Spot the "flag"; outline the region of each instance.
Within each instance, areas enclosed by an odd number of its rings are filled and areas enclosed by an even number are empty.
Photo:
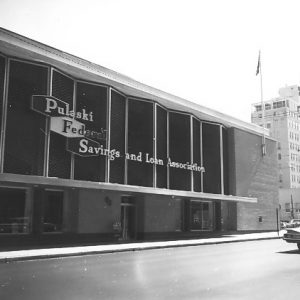
[[[259,51],[258,62],[256,72],[256,77],[260,72],[260,63],[261,65],[260,60],[260,53]]]

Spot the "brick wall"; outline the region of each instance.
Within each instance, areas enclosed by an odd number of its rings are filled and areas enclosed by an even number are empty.
[[[230,145],[229,154],[230,194],[239,196],[254,197],[258,199],[258,203],[237,203],[237,230],[245,231],[250,230],[276,230],[277,226],[276,215],[276,210],[279,206],[278,193],[278,183],[277,152],[276,143],[274,140],[266,139],[266,155],[262,156],[262,137],[257,135],[233,128],[229,132]]]

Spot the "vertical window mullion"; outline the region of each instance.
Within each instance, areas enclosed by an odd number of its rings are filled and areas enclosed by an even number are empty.
[[[4,167],[4,153],[6,130],[7,111],[8,95],[9,80],[10,60],[6,58],[5,59],[5,63],[4,80],[3,91],[2,116],[1,128],[0,147],[0,173],[3,173]]]
[[[128,153],[128,97],[126,97],[125,117],[125,151],[124,155],[126,156],[126,153]],[[128,184],[128,161],[125,156],[125,165],[124,184]]]
[[[223,146],[223,134],[222,127],[221,125],[219,126],[220,130],[220,170],[221,174],[220,178],[221,182],[221,194],[224,194],[224,167]]]
[[[156,161],[157,157],[157,105],[158,104],[154,103],[153,112],[153,155],[154,153],[153,157],[155,158]],[[157,186],[157,169],[156,164],[153,164],[153,187],[156,188]]]
[[[202,127],[202,122],[200,122],[200,157],[201,167],[205,166],[202,164],[204,164],[203,157],[203,144]],[[205,176],[205,172],[202,172],[201,175],[201,192],[203,192],[203,176]]]
[[[169,114],[170,114],[168,110],[167,112],[167,157],[169,160],[170,156],[170,145],[169,147],[170,141],[170,137],[169,130],[170,126],[169,121]],[[167,168],[167,189],[170,189],[170,167],[168,163]]]
[[[112,91],[111,87],[109,87],[107,97],[108,97],[107,114],[107,131],[105,132],[110,133],[111,131],[111,95]],[[107,156],[106,173],[105,182],[109,182],[110,180],[110,160]],[[110,134],[106,134],[107,144],[107,149],[111,150],[110,139]]]
[[[70,179],[74,179],[75,167],[75,154],[73,153],[71,153],[71,162],[70,175]],[[73,84],[73,111],[76,112],[76,107],[77,85],[77,81],[74,81]],[[75,113],[73,119],[75,120]]]
[[[50,119],[51,118],[47,117],[45,119],[45,142],[44,161],[44,176],[47,177],[48,177],[49,167],[49,157],[50,137]],[[52,89],[53,73],[53,69],[52,67],[48,69],[48,82],[47,91],[48,95],[52,95]]]
[[[191,157],[190,162],[191,166],[194,162],[194,154],[193,156],[194,147],[193,130],[193,118],[194,117],[190,116],[190,147],[190,153]],[[191,181],[191,191],[194,191],[194,181],[193,170],[190,171]]]

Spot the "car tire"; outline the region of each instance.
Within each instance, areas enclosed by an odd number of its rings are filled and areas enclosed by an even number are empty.
[[[297,243],[298,248],[300,251],[300,243]]]

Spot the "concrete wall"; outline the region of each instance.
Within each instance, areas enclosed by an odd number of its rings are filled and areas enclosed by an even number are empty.
[[[277,226],[276,215],[276,208],[279,208],[278,191],[277,151],[276,146],[276,142],[272,140],[266,139],[266,155],[263,156],[261,149],[262,137],[238,129],[232,128],[229,133],[229,144],[233,148],[229,149],[230,181],[230,193],[233,195],[258,198],[258,202],[254,204],[250,203],[237,203],[237,230],[247,231],[248,230],[276,230]],[[260,222],[259,217],[262,217]]]
[[[112,192],[108,193],[97,190],[80,190],[79,193],[78,216],[78,233],[113,233],[113,223],[120,220],[120,194]]]
[[[171,198],[167,196],[149,195],[145,195],[144,210],[145,213],[144,218],[144,233],[153,232],[175,232],[177,228],[176,225],[176,216],[182,212],[181,206],[176,205],[176,200]]]

